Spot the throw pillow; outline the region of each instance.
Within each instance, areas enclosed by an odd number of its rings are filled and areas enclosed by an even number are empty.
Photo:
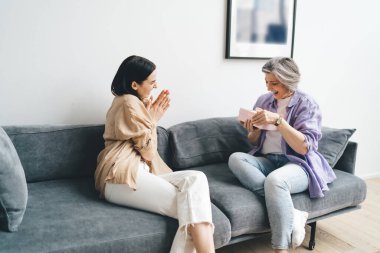
[[[17,230],[22,221],[26,207],[28,194],[25,174],[20,160],[13,144],[6,132],[0,126],[0,228],[10,232],[18,231]]]
[[[330,165],[332,167],[334,167],[342,155],[348,143],[349,139],[356,130],[357,129],[339,129],[326,127],[322,127],[322,137],[319,143],[318,151],[323,155]]]

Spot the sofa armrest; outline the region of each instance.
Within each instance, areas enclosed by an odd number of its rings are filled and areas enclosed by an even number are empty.
[[[336,169],[347,172],[353,174],[355,173],[355,167],[357,151],[358,144],[355,142],[349,141],[347,145],[345,150],[335,166],[334,165],[334,169]]]

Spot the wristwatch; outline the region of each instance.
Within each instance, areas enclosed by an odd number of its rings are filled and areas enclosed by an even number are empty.
[[[279,126],[282,122],[282,118],[280,115],[275,122],[274,124],[275,126]]]

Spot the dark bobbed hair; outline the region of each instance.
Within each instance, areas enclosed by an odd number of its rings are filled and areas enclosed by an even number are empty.
[[[121,64],[113,80],[111,87],[111,92],[116,96],[121,96],[127,94],[138,96],[137,92],[132,88],[133,80],[139,84],[140,84],[156,69],[156,65],[149,60],[143,57],[132,55],[125,59]]]

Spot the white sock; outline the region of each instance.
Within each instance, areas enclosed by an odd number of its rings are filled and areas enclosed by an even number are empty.
[[[292,233],[292,245],[293,249],[301,245],[305,237],[305,227],[308,216],[308,213],[306,212],[295,209],[294,210],[293,228]]]

